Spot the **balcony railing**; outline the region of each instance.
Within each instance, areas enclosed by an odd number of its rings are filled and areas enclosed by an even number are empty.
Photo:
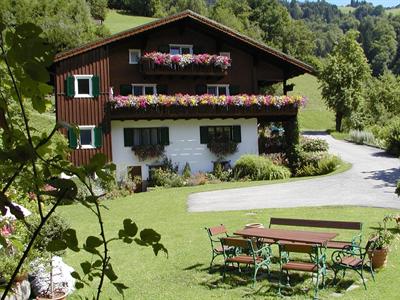
[[[187,76],[226,76],[228,73],[228,71],[216,66],[210,65],[201,65],[191,64],[183,67],[176,64],[172,64],[171,66],[159,65],[155,63],[152,59],[142,58],[140,61],[140,69],[143,74],[148,75],[152,75]]]

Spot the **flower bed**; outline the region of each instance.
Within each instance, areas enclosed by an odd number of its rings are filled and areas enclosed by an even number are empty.
[[[152,106],[178,106],[193,107],[205,105],[212,106],[220,106],[224,107],[233,106],[241,107],[260,106],[280,108],[287,106],[299,107],[304,105],[306,101],[306,98],[301,96],[282,96],[260,95],[246,95],[246,94],[231,96],[216,96],[207,94],[201,95],[189,95],[177,94],[175,95],[155,95],[135,96],[131,95],[127,96],[116,96],[111,99],[110,100],[114,108],[123,108],[127,107],[136,108],[144,108]]]
[[[183,67],[191,65],[211,65],[216,67],[220,67],[223,71],[227,69],[231,66],[231,59],[226,56],[215,55],[205,54],[199,54],[197,55],[193,54],[173,55],[168,53],[154,52],[143,54],[143,58],[152,60],[156,65],[167,66],[173,68],[174,65],[179,65],[177,66]]]

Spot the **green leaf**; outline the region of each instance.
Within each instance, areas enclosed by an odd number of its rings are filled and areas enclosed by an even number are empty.
[[[14,237],[9,237],[10,241],[15,248],[19,251],[23,251],[24,250],[24,246],[23,244],[18,238]]]
[[[115,273],[113,269],[111,264],[108,264],[107,268],[105,270],[105,274],[109,279],[110,281],[114,281],[118,279],[118,277]]]
[[[91,269],[91,265],[90,262],[86,261],[84,263],[83,261],[80,265],[82,269],[84,274],[86,275],[86,274],[90,273]]]
[[[76,252],[79,252],[80,250],[78,246],[78,240],[76,235],[76,231],[73,229],[71,228],[64,231],[63,236],[63,238],[66,243],[68,248]]]
[[[88,238],[87,236],[86,243],[86,247],[91,248],[96,248],[103,244],[102,240],[97,237],[93,236],[89,236]]]
[[[122,296],[124,294],[124,290],[128,289],[128,287],[122,283],[112,282],[112,283],[114,286],[118,291]]]
[[[56,239],[49,242],[46,248],[46,250],[50,252],[54,252],[61,251],[67,249],[67,244],[62,240]]]
[[[0,236],[0,244],[2,247],[7,248],[8,244],[7,246],[7,242],[5,238],[1,235]]]
[[[140,236],[141,240],[145,242],[150,244],[159,242],[162,236],[152,229],[144,229],[140,232]]]
[[[134,237],[137,233],[138,232],[138,228],[136,224],[130,219],[124,219],[123,223],[124,229],[125,234],[130,237]]]
[[[81,289],[85,286],[84,285],[82,282],[78,282],[78,280],[75,284],[75,288],[77,289]]]
[[[159,251],[163,251],[168,257],[168,251],[163,245],[163,244],[158,243],[153,245],[152,244],[153,251],[156,256],[158,255]]]
[[[76,271],[72,271],[74,272],[71,272],[71,275],[74,279],[81,280],[81,278],[79,274],[79,273],[76,272]]]
[[[102,260],[96,260],[92,265],[93,268],[97,268],[102,266],[103,263]]]

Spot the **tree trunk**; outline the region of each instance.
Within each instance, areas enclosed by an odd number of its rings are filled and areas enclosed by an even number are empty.
[[[337,112],[336,115],[336,130],[337,132],[341,132],[342,123],[343,115],[341,112]]]

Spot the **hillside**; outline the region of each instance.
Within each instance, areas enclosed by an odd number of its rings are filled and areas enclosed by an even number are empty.
[[[140,16],[134,16],[128,15],[123,12],[118,11],[114,10],[109,10],[109,11],[106,18],[104,22],[105,25],[111,32],[113,34],[150,22],[156,20],[155,18],[144,17]]]
[[[348,6],[340,6],[338,7],[341,12],[346,14],[349,13],[353,12],[356,8]],[[385,9],[388,14],[393,14],[395,15],[400,14],[400,8],[387,8]]]

